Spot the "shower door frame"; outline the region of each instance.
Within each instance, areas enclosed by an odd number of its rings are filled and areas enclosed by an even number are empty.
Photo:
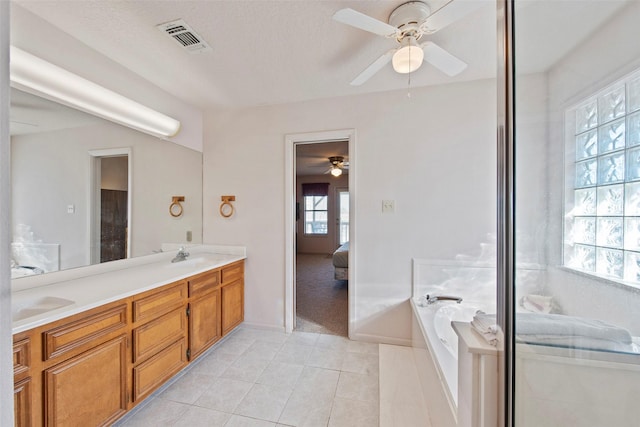
[[[515,425],[514,410],[515,384],[515,347],[514,343],[515,273],[515,163],[514,123],[515,113],[514,74],[514,39],[513,22],[514,0],[497,0],[497,97],[497,166],[497,192],[498,198],[497,221],[497,322],[503,332],[504,339],[499,353],[498,380],[498,411],[504,416],[499,420],[500,426],[511,427]]]

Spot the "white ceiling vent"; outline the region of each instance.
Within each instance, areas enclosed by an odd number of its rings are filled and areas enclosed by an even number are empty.
[[[182,19],[177,20],[157,25],[158,28],[178,43],[182,47],[191,53],[198,53],[210,51],[211,47]]]

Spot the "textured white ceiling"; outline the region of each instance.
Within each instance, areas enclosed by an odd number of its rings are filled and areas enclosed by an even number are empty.
[[[335,22],[331,16],[341,8],[350,7],[386,22],[389,13],[403,1],[263,1],[126,1],[108,0],[86,1],[45,1],[29,0],[16,3],[176,96],[193,105],[203,108],[276,104],[403,88],[407,86],[407,77],[393,72],[390,65],[360,87],[352,87],[348,83],[373,61],[396,44],[395,40],[388,39]],[[485,0],[487,13],[479,12],[436,33],[431,39],[472,65],[457,79],[468,80],[491,76],[495,67],[495,31],[493,2]],[[213,47],[211,53],[189,54],[154,26],[179,18],[183,19]],[[426,63],[411,79],[412,86],[445,83],[453,80]],[[447,0],[429,1],[436,9]]]
[[[390,65],[360,87],[352,87],[348,83],[381,54],[394,47],[396,42],[333,21],[331,17],[339,9],[349,7],[386,22],[391,11],[404,1],[347,1],[301,0],[277,1],[218,0],[200,1],[156,0],[135,1],[131,0],[56,1],[17,0],[16,3],[189,104],[202,108],[227,108],[296,102],[314,99],[407,88],[407,76],[394,73]],[[519,41],[522,52],[531,52],[520,64],[520,72],[546,70],[612,14],[623,3],[616,0],[551,1],[547,0],[523,0],[519,24],[524,28],[539,28],[539,37]],[[457,77],[451,78],[427,64],[411,76],[411,86],[420,86],[494,77],[496,65],[495,0],[454,0],[484,2],[484,6],[476,12],[434,34],[430,39],[468,63],[469,67]],[[189,54],[157,29],[155,25],[182,18],[213,47],[211,53]],[[434,10],[440,7],[448,0],[427,0]],[[553,32],[545,31],[546,23],[552,23]]]

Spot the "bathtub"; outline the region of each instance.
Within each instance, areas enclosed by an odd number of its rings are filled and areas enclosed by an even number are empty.
[[[422,307],[418,298],[412,298],[413,312],[425,338],[428,348],[432,355],[439,375],[445,388],[446,394],[455,409],[458,404],[458,337],[451,325],[451,321],[470,322],[477,311],[483,309],[477,304],[471,304],[463,302],[459,304],[451,301],[439,301]]]

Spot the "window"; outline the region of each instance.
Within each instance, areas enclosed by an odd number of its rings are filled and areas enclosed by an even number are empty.
[[[303,183],[302,189],[304,212],[304,234],[309,235],[328,235],[328,197],[329,183]]]
[[[640,71],[632,75],[608,87],[566,112],[565,118],[566,146],[566,182],[564,247],[564,265],[570,268],[623,281],[640,287]]]
[[[328,232],[327,222],[328,216],[328,196],[304,196],[304,226],[305,234],[313,234],[326,235]]]

